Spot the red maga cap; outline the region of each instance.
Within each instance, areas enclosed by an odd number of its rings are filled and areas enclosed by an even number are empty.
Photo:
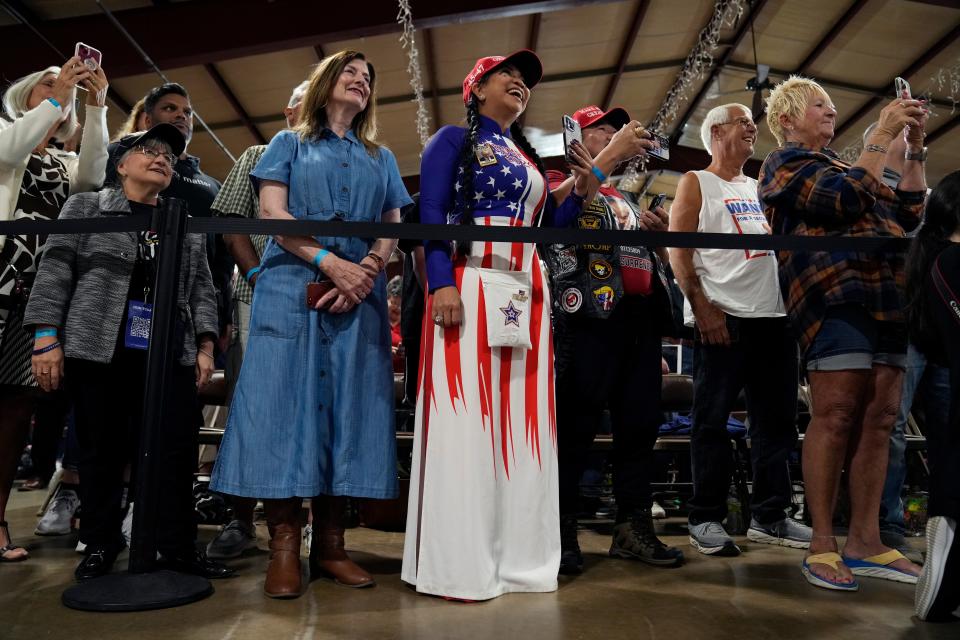
[[[614,107],[605,112],[596,105],[589,105],[578,110],[573,114],[572,118],[580,124],[581,128],[586,128],[595,124],[602,120],[606,120],[610,124],[619,130],[624,125],[630,122],[631,119],[626,110],[620,107]]]
[[[521,49],[507,56],[489,56],[478,59],[472,70],[465,78],[463,82],[463,91],[462,95],[464,104],[468,103],[473,85],[485,75],[493,70],[508,64],[514,65],[521,73],[527,87],[531,89],[541,80],[543,73],[542,65],[538,56],[532,51],[525,49]]]

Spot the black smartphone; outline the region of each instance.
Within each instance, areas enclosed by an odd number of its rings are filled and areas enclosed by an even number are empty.
[[[669,160],[669,139],[665,136],[655,133],[651,133],[651,138],[658,146],[655,148],[647,151],[648,155],[659,159],[665,161]]]
[[[662,206],[666,198],[666,194],[661,193],[654,196],[651,200],[648,210],[653,211]]]

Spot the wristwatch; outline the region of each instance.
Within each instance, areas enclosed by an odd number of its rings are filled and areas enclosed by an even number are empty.
[[[925,145],[920,152],[910,152],[909,150],[905,152],[905,160],[913,160],[923,162],[925,162],[927,158],[928,149]]]

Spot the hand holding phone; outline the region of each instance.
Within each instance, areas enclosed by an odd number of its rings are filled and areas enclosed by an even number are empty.
[[[661,207],[666,198],[666,194],[661,193],[654,196],[651,201],[649,206],[649,210],[653,212],[658,208]]]
[[[570,150],[571,144],[575,141],[582,144],[582,131],[579,123],[569,116],[565,115],[562,118],[562,124],[565,156],[568,162],[572,162]]]
[[[664,161],[668,161],[670,156],[669,151],[669,140],[667,137],[657,133],[650,132],[650,137],[656,144],[657,146],[647,151],[648,155]]]

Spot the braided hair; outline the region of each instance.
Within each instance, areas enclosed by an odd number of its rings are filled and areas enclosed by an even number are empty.
[[[467,130],[458,160],[458,174],[457,179],[460,185],[455,204],[453,218],[457,220],[462,224],[473,224],[473,208],[475,192],[474,178],[475,149],[478,143],[480,123],[479,108],[475,97],[471,96],[466,106],[466,114]]]

